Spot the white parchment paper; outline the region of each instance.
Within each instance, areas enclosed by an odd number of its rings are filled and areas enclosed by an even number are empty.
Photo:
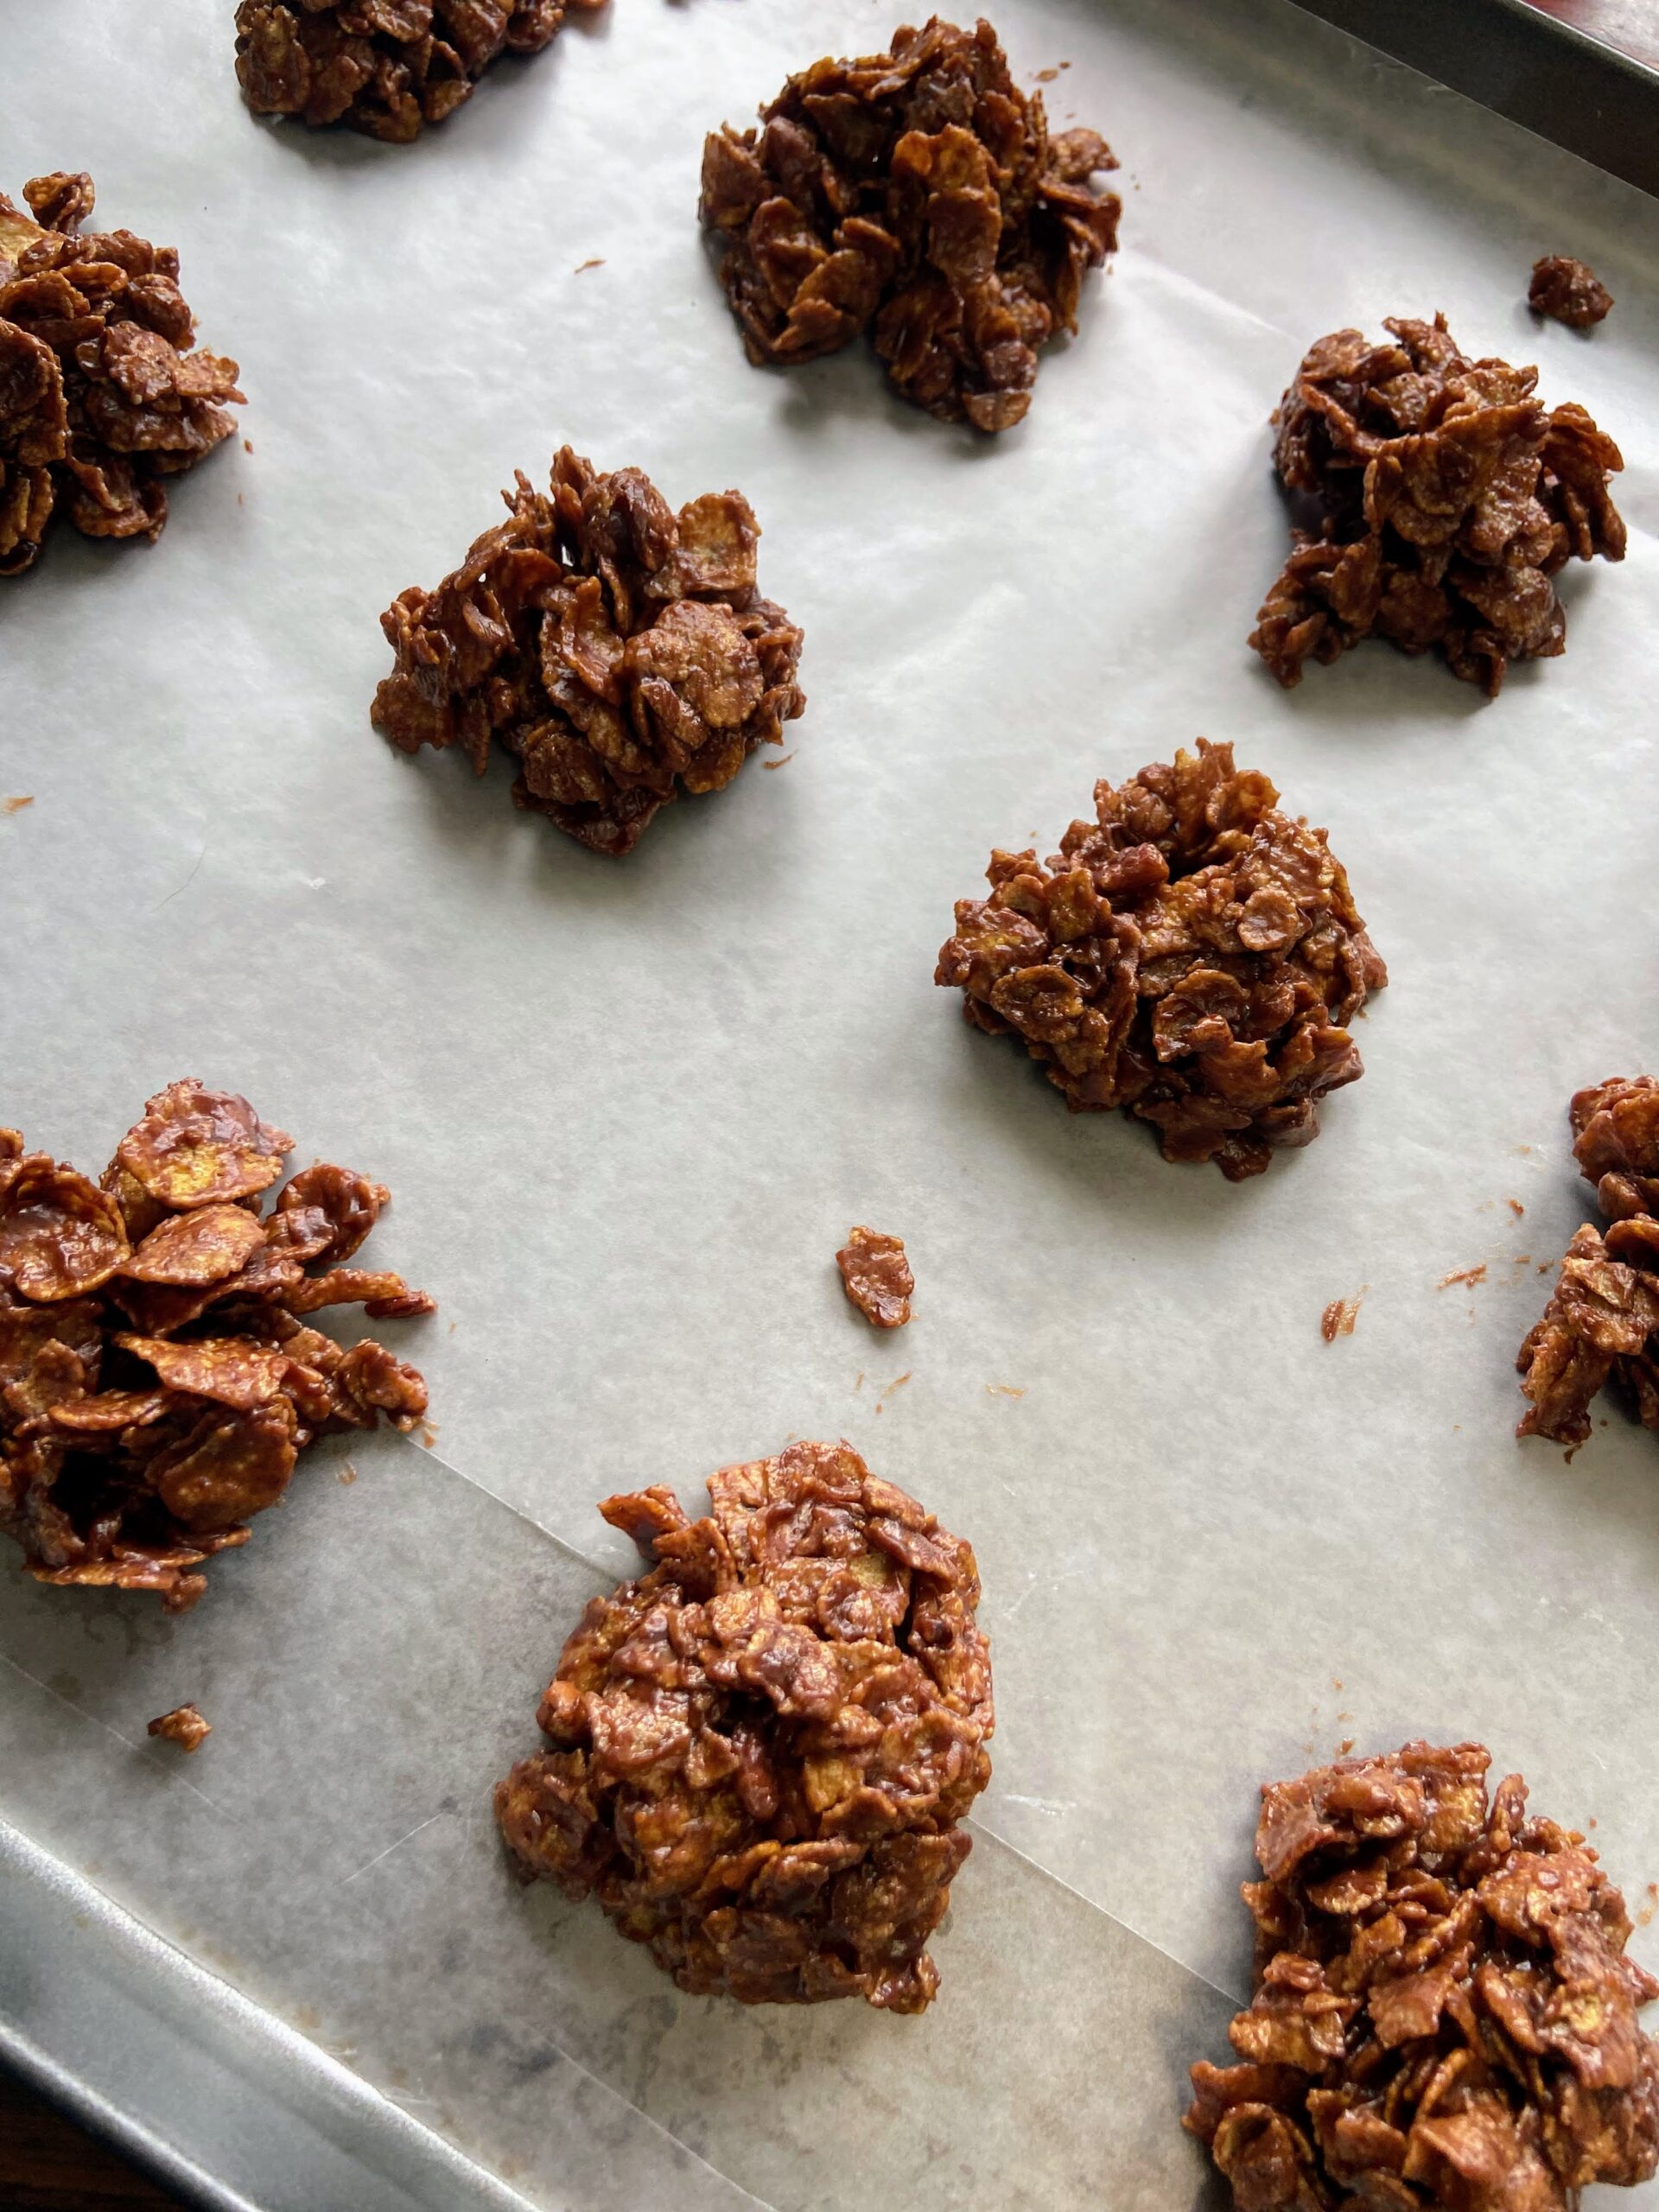
[[[694,222],[700,142],[819,53],[879,46],[896,17],[873,0],[619,0],[407,150],[252,121],[235,95],[228,7],[62,0],[0,21],[0,188],[54,167],[93,171],[101,221],[177,245],[204,342],[242,362],[246,435],[181,485],[156,548],[95,548],[62,533],[37,573],[0,591],[0,791],[35,803],[0,820],[0,1116],[82,1165],[100,1164],[152,1090],[183,1072],[244,1091],[313,1152],[374,1173],[396,1195],[370,1253],[437,1293],[442,1313],[398,1338],[432,1381],[436,1455],[391,1437],[322,1457],[188,1618],[5,1582],[0,1606],[0,1811],[550,2208],[1147,2205],[1192,2202],[1203,2163],[1176,2128],[1187,2059],[1211,2054],[1248,1976],[1243,1878],[1258,1784],[1337,1749],[1478,1735],[1558,1818],[1588,1823],[1635,1907],[1659,1873],[1650,1686],[1659,1654],[1659,1462],[1618,1408],[1577,1459],[1515,1441],[1514,1351],[1590,1198],[1567,1155],[1565,1100],[1582,1083],[1656,1066],[1653,656],[1659,631],[1659,207],[1273,0],[1005,0],[997,22],[1017,71],[1122,155],[1123,245],[1018,431],[988,443],[903,407],[861,349],[786,376],[748,368]],[[533,1702],[583,1596],[630,1560],[591,1508],[625,1482],[678,1484],[798,1435],[842,1434],[976,1545],[997,1670],[995,1769],[921,2021],[837,2006],[773,2018],[683,1998],[594,1913],[510,1885],[488,1821],[489,1782],[534,1742]],[[1204,732],[1329,830],[1394,979],[1363,1025],[1367,1077],[1330,1104],[1322,1140],[1246,1186],[1163,1164],[1145,1131],[1081,1116],[930,983],[935,951],[995,843],[1051,845],[1103,773],[1116,779]],[[762,586],[804,625],[807,708],[783,765],[664,814],[625,865],[588,855],[451,758],[397,760],[367,726],[387,601],[453,566],[510,480],[568,439],[601,466],[642,465],[673,501],[736,483],[763,522]],[[1334,327],[1440,308],[1466,349],[1539,361],[1545,398],[1581,400],[1624,446],[1630,558],[1569,575],[1567,658],[1512,671],[1498,702],[1376,645],[1281,694],[1243,645],[1286,543],[1265,419],[1307,341]],[[831,1255],[856,1220],[906,1237],[919,1282],[913,1324],[877,1338],[841,1299]],[[1548,250],[1588,257],[1619,302],[1590,341],[1527,315],[1527,270]],[[148,1716],[194,1696],[216,1732],[189,1767],[142,1740]],[[1365,1287],[1353,1338],[1322,1343],[1321,1309]]]

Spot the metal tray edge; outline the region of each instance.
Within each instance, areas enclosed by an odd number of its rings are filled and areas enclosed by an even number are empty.
[[[1659,72],[1635,55],[1521,0],[1462,0],[1450,30],[1443,0],[1294,0],[1297,7],[1649,194],[1659,196]]]
[[[525,2202],[302,2036],[194,1963],[7,1823],[0,1821],[0,2057],[39,2090],[204,2212],[531,2212]]]

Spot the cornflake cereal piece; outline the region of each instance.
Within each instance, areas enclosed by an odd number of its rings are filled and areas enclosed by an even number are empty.
[[[1575,1094],[1570,1106],[1574,1154],[1610,1224],[1604,1234],[1587,1223],[1572,1238],[1546,1313],[1524,1339],[1516,1360],[1530,1408],[1516,1432],[1576,1446],[1591,1434],[1590,1404],[1610,1377],[1619,1382],[1643,1426],[1659,1430],[1659,1081],[1646,1076],[1609,1080]]]
[[[1438,315],[1434,321],[1388,321],[1397,343],[1373,346],[1357,329],[1336,332],[1311,348],[1274,415],[1276,470],[1287,491],[1313,495],[1323,512],[1318,536],[1294,530],[1294,551],[1262,608],[1249,642],[1284,686],[1296,683],[1309,657],[1325,664],[1373,632],[1414,655],[1438,648],[1454,673],[1496,696],[1510,662],[1558,655],[1565,649],[1566,617],[1552,579],[1569,558],[1622,560],[1627,535],[1607,487],[1623,457],[1584,409],[1569,402],[1548,411],[1534,396],[1537,370],[1463,356]]]
[[[1526,1784],[1511,1774],[1487,1797],[1490,1752],[1476,1743],[1441,1749],[1414,1741],[1393,1756],[1343,1759],[1292,1782],[1264,1785],[1255,1851],[1266,1879],[1242,1886],[1256,1929],[1255,1999],[1228,2031],[1240,2063],[1191,2069],[1195,2100],[1184,2124],[1208,2146],[1240,2212],[1307,2212],[1338,2205],[1457,2212],[1574,2212],[1582,2189],[1596,2182],[1637,2184],[1659,2164],[1659,2044],[1640,2031],[1637,2010],[1659,1993],[1659,1983],[1623,1954],[1631,1928],[1624,1901],[1579,1832],[1526,1814]]]
[[[355,1250],[389,1196],[384,1188],[330,1165],[302,1170],[262,1216],[262,1194],[280,1179],[290,1138],[264,1122],[245,1099],[184,1079],[151,1098],[98,1185],[43,1154],[26,1154],[19,1133],[0,1128],[0,1529],[21,1545],[29,1573],[46,1584],[155,1590],[168,1611],[185,1611],[207,1587],[199,1568],[211,1554],[246,1542],[248,1519],[283,1496],[301,1451],[322,1433],[374,1427],[383,1414],[406,1430],[426,1411],[421,1376],[371,1339],[344,1349],[297,1318],[312,1306],[371,1297],[370,1312],[405,1316],[432,1312],[433,1301],[392,1274],[334,1268],[318,1276],[305,1270]]]
[[[858,1225],[850,1230],[849,1243],[836,1255],[847,1297],[874,1325],[886,1330],[908,1323],[914,1281],[902,1240]]]
[[[988,1779],[994,1716],[988,1642],[975,1624],[979,1584],[972,1551],[903,1492],[874,1477],[846,1444],[793,1443],[776,1458],[727,1469],[710,1478],[711,1516],[690,1523],[666,1487],[607,1499],[599,1510],[654,1562],[648,1573],[591,1604],[568,1642],[537,1717],[552,1748],[515,1766],[494,1796],[503,1835],[527,1874],[552,1879],[575,1898],[594,1894],[621,1934],[643,1943],[683,1990],[753,2002],[813,2002],[850,1995],[902,2013],[924,2010],[939,1979],[926,1948],[971,1840],[958,1825]]]
[[[969,33],[933,17],[923,30],[898,29],[890,52],[855,60],[822,60],[789,82],[761,114],[762,129],[713,133],[705,143],[700,219],[722,240],[721,280],[754,364],[790,365],[838,349],[867,328],[898,391],[939,417],[997,432],[1021,420],[1029,407],[1041,346],[1060,331],[1075,332],[1083,277],[1115,248],[1122,202],[1089,181],[1118,164],[1103,139],[1089,129],[1049,137],[1042,99],[1017,86],[988,22]]]
[[[187,1754],[194,1753],[212,1732],[211,1726],[194,1703],[188,1703],[150,1720],[146,1727],[149,1737],[164,1738],[176,1745]]]
[[[1018,1036],[1076,1111],[1120,1109],[1155,1126],[1166,1160],[1214,1161],[1231,1181],[1265,1171],[1276,1147],[1307,1144],[1319,1134],[1316,1100],[1363,1072],[1346,1024],[1387,977],[1322,831],[1277,810],[1277,790],[1263,774],[1235,769],[1231,747],[1198,741],[1198,751],[1146,769],[1121,788],[1096,785],[1096,823],[1074,821],[1046,866],[1031,852],[994,851],[988,872],[991,898],[957,903],[955,934],[941,950],[935,982],[963,990],[965,1017],[982,1030]]]
[[[24,187],[29,217],[0,193],[0,576],[20,574],[38,558],[49,518],[60,504],[77,529],[93,537],[157,537],[168,517],[164,480],[188,469],[232,433],[227,404],[242,404],[236,362],[193,348],[195,325],[178,289],[178,255],[124,232],[76,235],[94,205],[92,181],[84,172],[34,178]]]
[[[1614,303],[1613,297],[1584,262],[1569,257],[1546,256],[1534,264],[1529,290],[1529,303],[1535,312],[1579,331],[1588,330],[1602,321]]]
[[[760,531],[747,502],[735,491],[702,495],[673,513],[647,478],[632,467],[602,475],[566,446],[554,459],[549,496],[536,494],[522,474],[505,500],[511,518],[475,539],[463,563],[430,593],[410,587],[381,617],[397,664],[378,690],[371,718],[404,753],[459,743],[481,775],[496,737],[521,761],[513,798],[594,850],[620,856],[630,851],[660,807],[680,795],[721,789],[760,745],[781,742],[782,723],[802,714],[805,699],[794,681],[803,636],[780,608],[757,594],[755,547]]]
[[[248,105],[256,113],[297,117],[314,127],[340,122],[383,140],[407,143],[469,99],[479,78],[502,54],[531,54],[544,48],[561,28],[568,12],[594,13],[606,0],[241,0],[236,10],[237,74]]]

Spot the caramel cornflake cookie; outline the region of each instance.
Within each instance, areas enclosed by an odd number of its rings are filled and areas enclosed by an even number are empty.
[[[1510,662],[1559,655],[1565,648],[1566,617],[1552,579],[1570,558],[1622,560],[1627,535],[1607,487],[1623,457],[1584,409],[1569,402],[1547,410],[1534,396],[1537,370],[1463,356],[1438,315],[1434,321],[1388,321],[1397,343],[1375,346],[1353,328],[1322,339],[1308,353],[1274,415],[1276,470],[1288,491],[1312,495],[1323,512],[1318,535],[1294,529],[1293,552],[1262,608],[1249,642],[1284,686],[1298,683],[1308,658],[1327,664],[1369,634],[1388,639],[1410,655],[1438,648],[1454,673],[1496,696]]]
[[[896,2012],[920,2012],[937,1992],[938,1974],[925,1947],[948,1906],[950,1884],[971,1843],[958,1824],[988,1780],[994,1717],[988,1645],[974,1618],[981,1589],[972,1551],[905,1493],[873,1475],[846,1444],[793,1443],[776,1458],[722,1470],[709,1478],[710,1516],[690,1523],[667,1487],[607,1499],[599,1510],[654,1562],[648,1573],[592,1602],[568,1642],[537,1717],[553,1748],[520,1764],[496,1789],[496,1811],[506,1840],[527,1874],[551,1878],[575,1898],[594,1894],[621,1934],[644,1944],[683,1990],[753,2002],[812,2002],[853,1995]]]
[[[902,1240],[857,1225],[849,1231],[849,1243],[836,1255],[846,1295],[872,1325],[887,1330],[908,1323],[915,1282]]]
[[[147,1724],[147,1735],[172,1742],[187,1754],[194,1753],[212,1732],[212,1727],[194,1703],[187,1703],[152,1719]]]
[[[535,493],[521,473],[505,500],[511,518],[475,539],[462,564],[431,592],[407,588],[381,618],[397,665],[378,689],[371,718],[404,753],[459,743],[481,775],[495,736],[521,764],[512,798],[596,851],[627,854],[660,807],[680,795],[721,789],[760,744],[781,742],[782,724],[804,710],[795,679],[803,633],[756,588],[758,525],[747,500],[734,491],[702,495],[674,514],[645,475],[632,467],[603,475],[566,446],[554,459],[549,496]]]
[[[1579,1832],[1526,1814],[1526,1783],[1510,1774],[1487,1799],[1488,1750],[1471,1743],[1442,1749],[1415,1741],[1389,1757],[1345,1759],[1288,1783],[1265,1784],[1255,1851],[1266,1879],[1242,1886],[1256,1929],[1255,1999],[1228,2031],[1241,2064],[1192,2068],[1195,2100],[1184,2124],[1209,2145],[1240,2212],[1316,2212],[1342,2205],[1397,2212],[1573,2212],[1586,2185],[1643,2182],[1659,2164],[1659,2044],[1641,2032],[1637,2014],[1659,1985],[1623,1952],[1632,1927],[1622,1898]]]
[[[241,0],[236,10],[237,74],[248,105],[256,113],[297,117],[314,127],[340,122],[383,140],[407,143],[469,99],[480,75],[503,54],[531,54],[548,45],[569,12],[594,13],[605,0]]]
[[[1525,1338],[1517,1357],[1523,1393],[1532,1403],[1516,1432],[1576,1446],[1591,1434],[1590,1405],[1605,1383],[1616,1379],[1644,1427],[1659,1430],[1659,1081],[1645,1076],[1611,1079],[1575,1094],[1570,1106],[1574,1154],[1610,1225],[1603,1232],[1586,1223],[1573,1236],[1545,1314]]]
[[[1345,1026],[1388,976],[1354,906],[1344,871],[1326,849],[1326,833],[1278,810],[1276,789],[1264,774],[1235,769],[1231,746],[1199,740],[1198,751],[1147,768],[1122,787],[1096,784],[1096,822],[1074,821],[1046,865],[1031,851],[992,853],[989,899],[957,902],[955,934],[941,949],[935,982],[963,990],[965,1018],[986,1032],[1016,1035],[1076,1110],[1121,1109],[1156,1126],[1166,1160],[1215,1162],[1231,1181],[1264,1172],[1276,1147],[1307,1144],[1319,1134],[1317,1098],[1362,1075],[1362,1060]]]
[[[1529,303],[1535,312],[1579,331],[1589,330],[1603,321],[1614,303],[1613,297],[1585,263],[1571,257],[1546,256],[1534,264],[1529,290]]]
[[[168,1611],[187,1610],[207,1588],[199,1568],[208,1555],[247,1541],[249,1517],[281,1499],[302,1448],[322,1433],[375,1427],[382,1414],[408,1430],[427,1408],[423,1378],[371,1338],[344,1350],[300,1318],[328,1306],[360,1302],[372,1318],[400,1319],[433,1312],[434,1301],[393,1274],[346,1267],[390,1198],[385,1188],[335,1166],[315,1165],[293,1176],[265,1211],[293,1141],[262,1121],[245,1099],[185,1078],[152,1098],[98,1184],[0,1128],[0,1529],[22,1545],[29,1572],[41,1582],[156,1591]]]
[[[721,129],[705,142],[700,218],[724,243],[721,276],[753,363],[787,365],[836,351],[866,328],[899,391],[938,416],[997,432],[1021,420],[1029,407],[1041,346],[1060,331],[1075,332],[1083,277],[1115,248],[1122,202],[1090,181],[1117,162],[1098,134],[1083,128],[1049,137],[1041,96],[1019,89],[988,22],[969,33],[934,17],[923,30],[898,29],[891,52],[855,60],[823,60],[789,80],[753,130]]]
[[[38,558],[49,520],[60,506],[82,534],[94,537],[156,539],[168,518],[165,479],[185,472],[231,434],[234,421],[226,405],[243,403],[235,361],[194,348],[194,322],[178,288],[179,256],[124,231],[77,235],[95,204],[92,179],[85,173],[55,173],[30,180],[23,188],[29,215],[0,193],[0,576],[18,575]]]

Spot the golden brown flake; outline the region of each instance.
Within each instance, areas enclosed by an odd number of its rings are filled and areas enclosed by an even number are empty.
[[[643,1943],[683,1990],[754,2002],[812,2002],[850,1995],[899,2012],[924,2010],[938,1983],[925,1944],[945,1912],[951,1880],[970,1846],[959,1823],[988,1781],[994,1713],[988,1643],[975,1623],[980,1589],[972,1551],[903,1492],[873,1475],[849,1446],[798,1442],[773,1459],[726,1469],[710,1478],[711,1515],[691,1523],[665,1487],[607,1499],[600,1510],[654,1562],[647,1574],[593,1602],[568,1642],[537,1717],[552,1748],[518,1764],[496,1790],[497,1819],[520,1866],[579,1897],[594,1894],[621,1934]]]

